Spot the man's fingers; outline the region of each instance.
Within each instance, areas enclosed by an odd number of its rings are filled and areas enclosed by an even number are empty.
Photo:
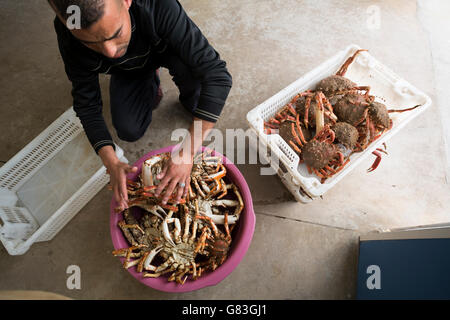
[[[166,165],[161,172],[161,174],[160,172],[157,176],[157,180],[158,179],[160,180],[164,178],[167,172],[169,165]]]
[[[178,181],[179,180],[174,179],[173,178],[167,188],[163,198],[162,201],[163,204],[166,204],[169,198],[173,192],[173,191],[177,185]]]
[[[167,174],[160,182],[157,187],[156,191],[155,192],[156,197],[160,197],[159,196],[164,189],[167,185],[171,179]]]
[[[113,186],[113,190],[115,201],[119,204],[121,204],[122,200],[120,196],[117,184],[114,184]]]
[[[120,193],[125,203],[128,201],[128,197],[126,183],[126,177],[125,175],[121,175],[120,182]],[[126,207],[128,207],[127,205]]]
[[[184,189],[183,195],[182,196],[183,198],[186,197],[189,191],[190,179],[190,178],[189,176],[186,180],[186,185]]]
[[[180,180],[178,184],[176,185],[177,191],[176,200],[177,204],[180,200],[186,188],[186,186],[184,187],[180,187],[180,183],[181,183],[186,180]]]
[[[132,167],[128,165],[127,166],[125,169],[125,171],[128,175],[128,173],[134,173],[139,169],[136,167]]]

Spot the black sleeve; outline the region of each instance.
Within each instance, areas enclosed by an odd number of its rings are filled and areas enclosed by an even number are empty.
[[[181,59],[185,63],[191,68],[194,76],[200,78],[202,83],[202,87],[198,105],[194,112],[194,116],[212,122],[216,122],[219,118],[232,85],[232,78],[227,70],[225,61],[221,60],[219,55],[209,43],[200,30],[195,24],[187,15],[180,3],[176,0],[161,0],[155,2],[155,25],[156,31],[160,37],[166,41],[178,54]]]
[[[55,22],[55,28],[58,38],[58,46],[65,66],[65,70],[68,77],[72,84],[73,108],[83,127],[90,142],[96,153],[102,147],[106,145],[110,145],[116,149],[103,117],[102,110],[102,101],[100,88],[98,74],[83,68],[82,62],[77,60],[77,48],[70,44],[71,40],[68,37],[66,31],[60,28],[66,28],[56,17]]]

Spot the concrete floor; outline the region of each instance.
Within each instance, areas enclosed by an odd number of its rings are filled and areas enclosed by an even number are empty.
[[[239,165],[252,191],[257,219],[255,234],[247,255],[233,273],[217,286],[183,294],[166,294],[143,286],[122,269],[118,260],[111,256],[112,245],[109,233],[109,210],[110,192],[105,188],[89,202],[67,226],[50,242],[36,244],[23,256],[9,256],[4,248],[0,248],[0,290],[37,290],[48,291],[79,299],[141,299],[347,299],[355,297],[358,244],[358,235],[369,231],[445,222],[450,221],[450,164],[448,146],[450,139],[447,89],[450,71],[448,30],[450,25],[443,13],[450,9],[447,1],[382,0],[374,1],[258,1],[182,0],[182,4],[227,63],[233,78],[234,85],[217,128],[248,128],[245,118],[247,112],[349,44],[354,43],[369,49],[372,54],[400,75],[431,96],[435,103],[422,116],[409,124],[389,142],[389,153],[375,173],[365,173],[373,159],[367,159],[321,199],[307,205],[297,203],[276,176],[259,176],[260,165]],[[52,25],[53,14],[44,1],[4,0],[0,5],[1,28],[0,67],[0,160],[7,161],[43,130],[71,105],[70,84],[65,75]],[[170,133],[177,127],[188,127],[191,118],[177,102],[177,90],[164,70],[162,80],[165,97],[144,137],[136,143],[117,142],[125,150],[127,158],[133,162],[150,150],[171,144]],[[80,266],[82,273],[82,290],[67,290],[66,285],[66,267],[74,264]],[[366,26],[372,4],[380,10],[380,29],[371,30]],[[108,77],[101,76],[106,119],[111,128],[108,95]]]

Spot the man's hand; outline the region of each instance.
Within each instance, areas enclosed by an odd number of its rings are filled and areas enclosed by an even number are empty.
[[[175,199],[175,203],[178,204],[182,197],[184,198],[187,194],[190,183],[190,176],[193,164],[193,159],[190,155],[178,157],[174,159],[170,159],[166,165],[163,170],[156,178],[161,180],[158,186],[155,193],[156,197],[160,197],[159,196],[165,187],[166,189],[162,199],[162,203],[166,204],[169,199],[174,191],[176,192]],[[184,187],[179,186],[184,183]]]
[[[132,167],[125,163],[119,161],[116,155],[112,146],[108,145],[101,148],[98,153],[101,158],[103,163],[107,169],[107,172],[110,176],[110,184],[113,191],[114,197],[119,206],[123,210],[128,208],[128,197],[126,183],[126,175],[129,173],[135,172],[139,169],[136,167]]]
[[[190,183],[190,176],[193,164],[193,160],[197,150],[201,149],[202,142],[214,126],[214,123],[210,122],[194,117],[193,121],[189,129],[189,135],[186,137],[181,145],[180,151],[177,155],[172,157],[163,170],[157,177],[161,181],[156,190],[155,194],[158,198],[165,187],[166,189],[161,203],[166,204],[174,191],[176,191],[175,202],[178,203],[181,199],[187,195]],[[179,186],[184,184],[184,188]]]
[[[115,199],[122,211],[128,207],[128,198],[126,182],[126,175],[129,173],[135,172],[139,169],[136,167],[132,167],[125,163],[118,161],[111,164],[107,168],[107,172],[110,176],[110,184],[112,188]]]

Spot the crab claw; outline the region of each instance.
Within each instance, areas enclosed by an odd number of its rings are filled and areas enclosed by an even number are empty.
[[[175,227],[174,232],[175,239],[179,244],[179,239],[181,231],[181,225],[179,219],[175,218],[172,218],[170,213],[163,222],[163,235],[166,240],[170,244],[175,247],[176,245],[171,236],[170,233],[168,225],[170,223],[174,223]]]
[[[154,258],[163,248],[162,246],[157,246],[159,247],[154,248],[146,257],[143,263],[143,269],[147,270],[148,271],[155,271],[156,269],[156,267],[152,265],[151,264]]]
[[[373,151],[372,154],[373,154],[377,157],[376,158],[371,167],[366,171],[370,172],[374,171],[378,166],[380,163],[382,158],[381,154],[377,151]]]

